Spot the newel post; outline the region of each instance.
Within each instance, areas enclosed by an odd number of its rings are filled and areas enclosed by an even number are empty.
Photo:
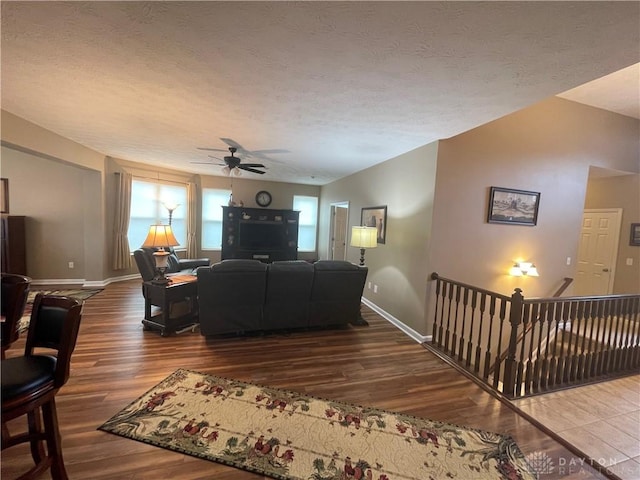
[[[521,288],[515,288],[511,298],[511,305],[509,319],[511,326],[510,337],[508,349],[508,355],[505,361],[503,388],[503,392],[507,397],[512,398],[516,397],[515,391],[516,373],[516,355],[518,328],[522,320],[523,302],[524,299]]]

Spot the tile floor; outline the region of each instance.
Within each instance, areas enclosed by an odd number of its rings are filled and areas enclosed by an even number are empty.
[[[537,396],[512,402],[524,412],[530,415],[548,428],[573,444],[590,457],[624,480],[640,480],[640,374],[605,382]],[[565,465],[567,469],[573,466]]]

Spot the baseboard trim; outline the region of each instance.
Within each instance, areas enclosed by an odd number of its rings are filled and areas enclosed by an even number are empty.
[[[366,298],[362,297],[362,303],[364,304],[386,320],[395,326],[404,333],[418,343],[430,342],[432,337],[421,335],[421,334],[405,324],[398,319],[381,308]]]
[[[99,281],[91,281],[83,279],[32,279],[31,285],[36,286],[79,286],[82,288],[105,288],[108,284],[135,279],[141,279],[140,274],[131,274],[123,276],[111,278]]]

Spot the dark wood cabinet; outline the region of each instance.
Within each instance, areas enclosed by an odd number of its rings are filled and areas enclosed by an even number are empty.
[[[266,262],[297,259],[298,229],[300,212],[291,210],[248,208],[240,207],[223,207],[222,246],[221,259],[255,259]]]
[[[23,275],[27,275],[26,268],[26,216],[2,215],[1,228],[1,271],[4,273],[10,273]]]

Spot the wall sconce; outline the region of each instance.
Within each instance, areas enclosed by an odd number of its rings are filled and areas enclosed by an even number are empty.
[[[171,226],[167,225],[151,225],[147,237],[142,246],[148,248],[159,248],[153,254],[155,261],[157,273],[151,283],[161,285],[165,285],[170,282],[165,276],[165,272],[168,266],[168,257],[170,253],[163,248],[168,247],[178,246],[179,244],[172,231]]]
[[[361,266],[365,265],[364,258],[366,248],[373,248],[377,247],[377,227],[352,226],[351,237],[351,246],[360,248],[361,255],[360,260],[360,264]]]
[[[539,275],[537,269],[533,263],[529,262],[516,262],[511,268],[509,272],[510,275],[519,277],[522,276],[538,277]]]

